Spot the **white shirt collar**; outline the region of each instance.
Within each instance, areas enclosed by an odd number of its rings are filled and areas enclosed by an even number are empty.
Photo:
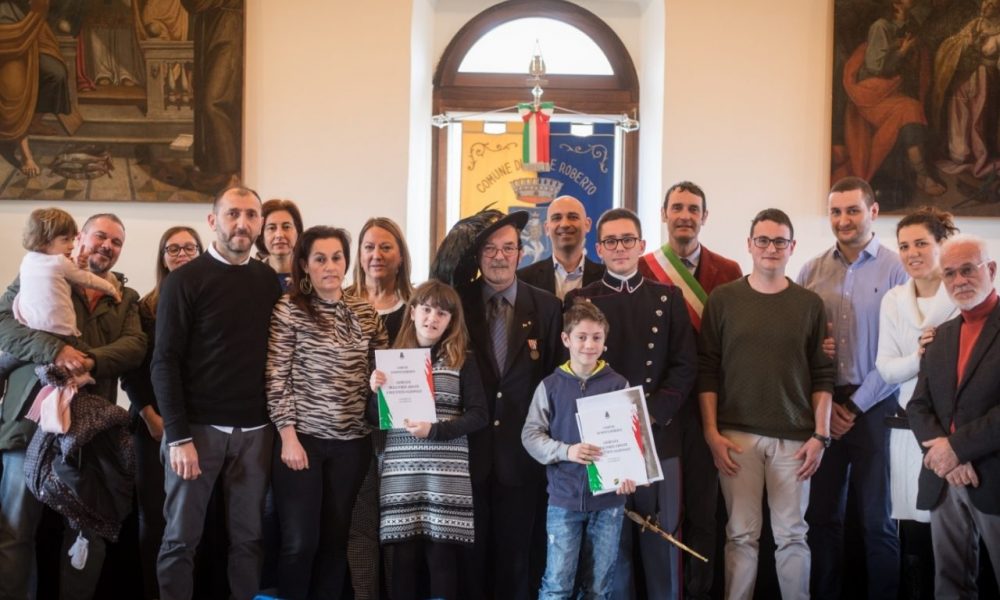
[[[234,265],[219,253],[216,248],[214,240],[208,247],[208,252],[212,257],[221,262],[228,265]],[[243,266],[249,263],[251,259],[250,253],[248,254],[245,260],[237,265],[235,266]]]

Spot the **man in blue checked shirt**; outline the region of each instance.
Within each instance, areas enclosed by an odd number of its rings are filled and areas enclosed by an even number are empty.
[[[852,176],[834,183],[828,197],[829,218],[837,244],[809,261],[800,272],[796,282],[822,296],[836,350],[835,361],[837,370],[830,427],[834,440],[817,472],[813,477],[807,518],[812,556],[813,598],[840,599],[844,559],[844,525],[849,485],[858,503],[867,564],[869,598],[896,598],[899,581],[899,542],[890,511],[888,430],[884,419],[897,405],[897,386],[886,384],[875,368],[878,340],[879,312],[883,294],[893,287],[908,280],[897,255],[879,242],[871,227],[880,210],[868,182]]]

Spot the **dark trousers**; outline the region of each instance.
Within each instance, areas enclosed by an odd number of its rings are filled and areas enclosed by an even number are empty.
[[[35,541],[36,533],[43,514],[43,506],[26,487],[24,475],[25,450],[7,450],[0,453],[2,468],[0,475],[0,599],[20,600],[33,597],[36,583]],[[92,597],[100,576],[107,548],[102,537],[92,534],[83,534],[89,539],[89,557],[83,570],[71,567],[67,552],[77,538],[77,532],[67,528],[64,533],[58,568],[59,576],[59,598],[64,599],[87,599]]]
[[[237,600],[252,599],[259,590],[259,579],[262,560],[261,537],[261,519],[265,493],[269,480],[274,429],[270,426],[251,431],[236,430],[228,434],[206,425],[191,425],[191,434],[197,451],[201,475],[194,480],[182,480],[169,466],[169,449],[165,443],[160,446],[165,467],[165,484],[166,498],[164,508],[166,525],[158,561],[158,574],[161,600],[187,600],[192,597],[195,552],[202,535],[206,513],[216,480],[221,477],[229,541],[227,571],[232,597]]]
[[[545,515],[547,497],[543,481],[517,486],[504,485],[490,477],[486,481],[473,483],[473,495],[475,530],[474,548],[461,550],[460,598],[468,599],[494,598],[498,600],[521,600],[535,598],[538,593],[545,560]]]
[[[813,598],[839,600],[843,578],[859,575],[844,573],[844,529],[849,485],[857,499],[868,580],[868,598],[897,598],[899,578],[899,544],[895,523],[891,518],[889,483],[889,433],[884,418],[896,403],[895,396],[883,400],[857,417],[851,430],[827,449],[818,470],[811,480],[810,503],[806,516],[809,527],[808,539],[812,556]]]
[[[978,580],[981,542],[986,548],[997,582],[1000,587],[1000,515],[984,513],[973,505],[965,486],[946,486],[939,504],[931,510],[931,525],[935,566],[935,598],[945,600],[981,597]]]
[[[932,541],[930,524],[911,520],[900,520],[899,525],[901,556],[900,598],[910,600],[931,600],[934,596],[934,565]]]
[[[461,545],[421,539],[417,539],[390,545],[394,553],[394,561],[392,575],[392,600],[417,600],[423,597],[419,592],[422,581],[428,581],[429,598],[449,600],[458,599],[458,559]]]
[[[657,535],[645,530],[626,518],[621,530],[620,543],[611,598],[618,600],[677,600],[681,593],[680,571],[681,567],[680,550]],[[626,500],[626,507],[656,521],[663,530],[676,535],[679,527],[681,496],[681,484],[680,461],[676,456],[659,461],[665,479],[640,488]]]
[[[329,599],[340,598],[348,580],[347,541],[352,511],[363,479],[367,471],[372,451],[369,436],[352,440],[335,440],[321,439],[299,433],[298,438],[308,456],[308,469],[292,471],[280,460],[281,446],[280,440],[274,445],[273,466],[273,488],[278,517],[281,524],[281,546],[278,559],[278,596],[287,599],[314,598]]]
[[[719,478],[712,454],[704,439],[700,413],[696,399],[684,403],[678,416],[681,420],[682,444],[681,458],[683,503],[682,510],[683,521],[682,530],[684,543],[709,559],[707,563],[697,559],[687,553],[683,553],[684,597],[693,599],[710,597],[714,578],[716,541],[716,515],[719,492]]]
[[[139,547],[139,555],[143,581],[143,592],[145,600],[151,600],[159,597],[158,583],[156,574],[157,560],[165,526],[164,511],[165,494],[164,487],[164,468],[160,458],[160,443],[152,438],[143,421],[139,420],[132,435],[135,450],[136,466],[135,480],[138,511]]]

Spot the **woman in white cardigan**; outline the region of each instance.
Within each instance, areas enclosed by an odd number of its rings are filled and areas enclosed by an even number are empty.
[[[959,314],[942,284],[939,260],[941,242],[957,231],[950,214],[931,207],[924,207],[902,218],[897,225],[897,240],[900,258],[911,280],[885,293],[881,306],[877,369],[886,382],[899,384],[899,411],[887,420],[890,427],[890,468],[892,517],[900,521],[901,552],[904,564],[903,586],[912,586],[911,591],[933,589],[933,558],[930,540],[929,511],[916,510],[917,485],[923,454],[906,420],[905,408],[913,394],[924,348],[934,338],[935,327]]]

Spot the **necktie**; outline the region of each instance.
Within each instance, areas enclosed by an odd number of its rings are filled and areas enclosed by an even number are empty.
[[[689,271],[693,271],[694,269],[694,265],[691,261],[686,258],[681,258],[681,261],[684,267],[686,267]]]
[[[505,369],[505,363],[507,351],[507,302],[501,295],[497,294],[490,299],[490,331],[494,355],[498,368],[498,372],[502,374]]]

